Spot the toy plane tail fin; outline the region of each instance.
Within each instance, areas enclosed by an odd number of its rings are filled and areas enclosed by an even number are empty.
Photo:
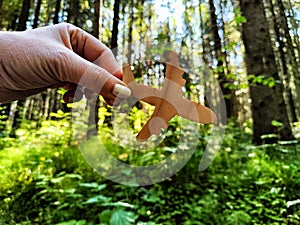
[[[123,83],[124,81],[127,85],[128,84],[135,81],[134,76],[129,64],[123,64]]]

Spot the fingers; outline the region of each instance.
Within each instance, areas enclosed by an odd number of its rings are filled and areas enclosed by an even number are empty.
[[[95,97],[95,93],[89,90],[90,89],[85,89],[83,90],[77,87],[78,88],[70,89],[63,95],[63,101],[66,103],[70,103],[79,101],[82,99],[83,95],[87,98],[85,99],[93,99],[91,98]],[[131,94],[130,90],[128,88],[120,88],[118,85],[120,84],[116,84],[113,90],[113,94],[114,96],[115,97],[111,98],[104,97],[105,102],[109,105],[118,105],[124,100],[128,98]]]
[[[63,89],[64,87],[64,89],[69,91],[70,90],[76,89],[77,88],[77,84],[68,82],[66,83],[62,86]]]
[[[63,101],[66,103],[76,102],[82,99],[83,95],[83,92],[82,91],[75,88],[71,90],[68,90],[63,96]]]
[[[70,50],[67,50],[55,56],[55,72],[59,80],[67,82],[75,83],[79,85],[87,88],[95,93],[100,94],[104,97],[111,106],[116,99],[121,100],[127,99],[131,95],[130,89],[127,88],[125,83],[120,80],[104,69],[80,57]],[[74,96],[75,92],[72,88],[69,92],[67,92],[65,97],[66,99]]]
[[[120,79],[122,79],[122,72],[121,68],[118,64],[111,50],[103,44],[97,39],[91,35],[79,28],[69,24],[66,24],[70,36],[70,40],[73,51],[87,60],[103,68]]]
[[[84,89],[84,94],[87,99],[90,99],[94,97],[95,95],[96,94],[88,89]]]

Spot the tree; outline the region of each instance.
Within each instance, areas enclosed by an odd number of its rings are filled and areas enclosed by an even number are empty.
[[[227,77],[226,74],[225,70],[226,66],[226,59],[227,57],[225,53],[223,52],[222,47],[222,42],[221,38],[219,34],[218,22],[217,18],[215,5],[213,0],[209,0],[209,6],[211,25],[211,30],[213,38],[214,56],[217,61],[217,68],[218,80],[220,81],[220,85],[225,99],[226,111],[227,118],[230,118],[233,114],[233,104],[232,100],[233,98],[233,94],[228,85],[230,82]],[[222,118],[222,122],[226,120],[226,118]]]
[[[38,0],[36,6],[35,11],[33,24],[33,28],[37,28],[38,26],[40,12],[42,1],[43,0]]]
[[[0,132],[5,131],[6,127],[6,121],[8,120],[11,108],[11,104],[9,103],[5,103],[7,104],[0,104]]]
[[[286,105],[283,96],[283,86],[282,82],[275,82],[280,80],[278,73],[275,57],[272,47],[263,5],[261,0],[254,1],[244,0],[240,0],[240,4],[243,15],[246,18],[247,22],[243,24],[242,36],[245,47],[245,60],[249,78],[254,76],[254,78],[262,75],[267,79],[274,82],[271,82],[269,86],[262,83],[253,83],[250,87],[250,95],[252,102],[253,132],[253,142],[260,145],[263,141],[262,136],[269,134],[276,134],[283,140],[289,140],[294,139],[291,129],[286,108]]]
[[[3,1],[4,0],[0,0],[0,31],[2,29],[2,25],[3,13],[2,9]]]
[[[300,74],[299,64],[300,66],[299,59],[299,50],[294,45],[295,41],[295,45],[299,39],[297,32],[294,35],[296,36],[293,38],[291,36],[288,21],[286,14],[286,10],[282,0],[276,0],[276,4],[279,12],[276,18],[276,22],[278,29],[278,38],[280,42],[280,47],[284,49],[280,50],[283,52],[286,59],[286,65],[290,65],[289,66],[286,71],[287,71],[286,76],[289,83],[287,83],[287,88],[288,98],[291,103],[291,112],[293,116],[293,122],[297,122],[297,116],[300,117],[300,102],[299,104],[300,98],[300,77],[299,72]],[[291,92],[291,83],[292,77],[293,77],[295,81],[294,83],[296,92],[295,99]],[[293,21],[294,17],[289,20]],[[298,59],[297,57],[298,54]]]
[[[206,45],[205,42],[206,38],[205,37],[205,23],[203,14],[204,14],[202,9],[203,5],[203,0],[199,0],[199,4],[198,7],[199,11],[200,25],[200,34],[201,40],[202,46],[201,44],[202,50],[202,59],[207,65],[209,61],[209,60],[206,53],[207,51]]]
[[[80,8],[80,0],[68,0],[67,18],[67,22],[74,24],[75,26],[79,26],[79,18],[80,12],[79,14]]]
[[[53,20],[54,25],[55,24],[58,24],[59,22],[59,15],[61,7],[61,0],[56,0],[55,9]]]
[[[120,4],[120,0],[115,0],[114,5],[114,12],[113,27],[112,31],[111,46],[112,49],[116,48],[118,45],[118,33],[119,29],[118,29],[120,17],[119,18]]]
[[[129,26],[128,30],[129,28],[128,35],[128,42],[129,46],[128,53],[128,63],[131,63],[132,59],[132,46],[131,46],[133,39],[133,34],[134,18],[134,7],[135,3],[134,0],[130,0],[130,13],[128,25]]]
[[[94,13],[93,28],[92,32],[93,36],[94,36],[98,39],[100,39],[101,34],[102,22],[102,12],[101,12],[103,4],[103,0],[95,0],[94,3]]]
[[[277,1],[278,5],[274,4],[271,0],[265,3],[265,9],[268,13],[268,8],[270,8],[270,15],[268,19],[271,26],[270,25],[271,36],[274,32],[274,40],[272,44],[273,44],[274,48],[274,52],[277,53],[277,66],[280,72],[280,76],[284,83],[284,96],[287,103],[287,108],[290,121],[295,122],[297,121],[296,109],[294,101],[294,98],[291,87],[292,83],[291,79],[295,73],[294,68],[297,68],[295,64],[296,64],[293,47],[292,40],[289,34],[289,30],[284,8],[281,1]],[[289,67],[292,68],[294,69],[289,69]],[[272,33],[272,28],[274,31]],[[276,42],[278,46],[277,48]]]
[[[88,139],[96,135],[97,135],[98,128],[99,114],[100,103],[100,99],[98,96],[95,103],[94,100],[88,101],[87,104],[87,108],[90,110],[89,115],[88,122],[89,128],[87,132],[87,137]],[[103,3],[102,0],[95,0],[94,5],[94,11],[93,28],[92,35],[98,39],[102,38],[101,37],[100,31],[102,27],[102,7]]]
[[[23,0],[22,8],[21,13],[19,17],[19,23],[18,21],[17,31],[22,31],[26,30],[27,26],[27,22],[29,17],[29,15],[31,4],[31,0]]]

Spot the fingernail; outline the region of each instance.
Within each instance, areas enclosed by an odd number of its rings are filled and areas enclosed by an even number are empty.
[[[124,86],[119,84],[115,84],[113,92],[113,96],[114,95],[119,98],[126,99],[129,97],[130,97],[131,93],[131,90],[128,88]]]

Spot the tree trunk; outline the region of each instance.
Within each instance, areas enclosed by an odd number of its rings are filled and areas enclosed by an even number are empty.
[[[223,53],[222,48],[222,43],[221,38],[219,34],[218,24],[215,5],[213,0],[209,0],[210,15],[211,25],[211,29],[213,37],[214,42],[214,46],[215,58],[217,61],[217,67],[218,79],[220,83],[221,89],[223,93],[224,98],[226,107],[226,112],[227,118],[231,118],[233,110],[232,97],[232,92],[228,87],[224,87],[230,82],[227,78],[224,70],[225,66],[226,55]],[[226,121],[226,118],[221,118],[222,121]]]
[[[40,12],[42,1],[43,0],[38,0],[36,6],[35,11],[33,24],[33,28],[37,28],[38,26]]]
[[[284,48],[284,52],[286,56],[286,60],[288,65],[290,65],[290,69],[288,71],[287,76],[289,76],[289,78],[293,76],[295,81],[295,89],[296,91],[294,100],[293,96],[289,96],[291,100],[293,100],[294,105],[293,103],[294,108],[296,108],[295,112],[292,113],[296,114],[297,111],[297,115],[293,119],[293,123],[297,121],[297,116],[299,117],[300,115],[300,77],[299,72],[300,74],[299,65],[299,58],[297,59],[296,55],[299,53],[295,47],[292,38],[290,34],[290,30],[287,18],[285,12],[286,10],[282,0],[277,0],[276,2],[278,6],[279,10],[279,15],[277,19],[278,26],[280,26],[281,36],[280,40]],[[297,32],[294,37],[295,42],[299,41],[299,37]],[[294,18],[289,19],[293,21]],[[290,91],[291,93],[291,89],[290,87]]]
[[[67,3],[68,8],[67,9],[67,18],[66,22],[71,23],[76,26],[79,26],[78,16],[80,15],[79,11],[80,7],[80,0],[68,0]]]
[[[245,47],[246,60],[246,64],[248,75],[254,75],[256,76],[263,75],[267,78],[273,77],[276,80],[280,80],[276,65],[275,56],[272,47],[268,30],[268,28],[263,6],[261,0],[254,1],[246,0],[240,0],[240,4],[243,15],[247,20],[247,22],[243,24],[243,32],[242,34]],[[270,88],[269,86],[258,83],[250,85],[250,95],[252,102],[253,132],[253,142],[256,144],[260,144],[264,142],[262,135],[273,134],[278,135],[281,140],[289,140],[294,139],[291,129],[283,96],[283,87],[282,83],[276,83],[274,87]],[[272,125],[273,120],[280,122],[283,126],[277,127]],[[269,139],[270,143],[276,140]]]
[[[2,7],[3,3],[3,0],[0,0],[0,31],[2,29],[2,25],[3,15]]]
[[[94,100],[88,101],[87,102],[87,107],[89,110],[88,126],[89,128],[87,132],[87,138],[89,139],[92,137],[97,135],[98,133],[99,110],[100,106],[100,99],[98,96],[95,103]],[[96,0],[94,4],[94,12],[93,29],[92,34],[98,39],[100,39],[101,34],[100,33],[102,26],[102,7],[103,3],[102,0]]]
[[[295,10],[292,4],[291,0],[288,0],[287,2],[288,12],[289,12],[288,16],[290,20],[291,29],[294,37],[295,49],[296,47],[295,52],[297,53],[298,57],[296,57],[296,61],[299,66],[300,63],[300,38],[298,33],[299,23],[296,15],[295,14]],[[297,67],[298,71],[300,71],[299,67],[298,65]],[[299,72],[297,73],[299,74]],[[300,82],[300,79],[299,80]]]
[[[128,50],[128,54],[127,59],[128,57],[128,63],[130,64],[132,60],[132,48],[133,32],[134,15],[134,9],[133,11],[134,4],[134,0],[131,0],[130,3],[129,8],[130,8],[129,25],[128,23],[129,28],[128,35],[128,43],[129,47]]]
[[[281,76],[284,83],[284,96],[287,103],[287,109],[290,121],[295,122],[297,121],[296,109],[291,88],[291,77],[294,71],[289,71],[288,64],[295,65],[291,62],[291,57],[295,54],[285,50],[289,49],[292,51],[294,50],[290,48],[291,43],[291,37],[286,37],[288,31],[287,25],[288,24],[284,22],[286,18],[281,18],[286,16],[281,12],[277,17],[276,10],[273,4],[272,0],[269,0],[269,5],[272,16],[269,20],[272,24],[274,29],[276,42],[280,45],[278,48],[276,47],[278,57],[278,65],[281,69]],[[285,38],[290,39],[290,41],[286,42],[282,41],[284,37]],[[283,27],[287,27],[286,28],[282,29]],[[292,55],[290,58],[290,53]],[[275,43],[272,44],[275,45]]]
[[[61,0],[56,0],[55,10],[54,14],[53,21],[54,24],[58,24],[59,22],[59,15],[61,7]]]
[[[18,24],[17,31],[22,31],[26,30],[27,26],[27,22],[29,17],[29,13],[31,5],[31,0],[23,0],[22,8],[19,18],[19,22]]]
[[[203,2],[203,0],[199,0],[199,9],[200,25],[200,33],[202,34],[200,34],[202,41],[201,40],[202,46],[202,58],[203,62],[207,64],[208,65],[209,63],[208,54],[205,53],[207,53],[206,48],[207,50],[205,43],[205,37],[204,22],[202,8],[201,9]]]
[[[118,44],[118,32],[119,18],[120,4],[120,0],[115,0],[114,5],[114,10],[113,27],[112,34],[111,45],[111,49],[117,48]]]
[[[14,115],[12,124],[12,128],[10,132],[9,137],[14,138],[16,137],[16,132],[21,126],[22,121],[24,118],[24,107],[26,100],[20,100],[17,102],[17,106]]]
[[[11,108],[11,103],[8,103],[4,104],[0,104],[0,132],[2,132],[6,130],[6,123],[9,118],[9,116]]]
[[[102,38],[101,37],[102,19],[102,11],[103,0],[95,0],[94,3],[94,13],[93,28],[92,35],[98,39]]]

